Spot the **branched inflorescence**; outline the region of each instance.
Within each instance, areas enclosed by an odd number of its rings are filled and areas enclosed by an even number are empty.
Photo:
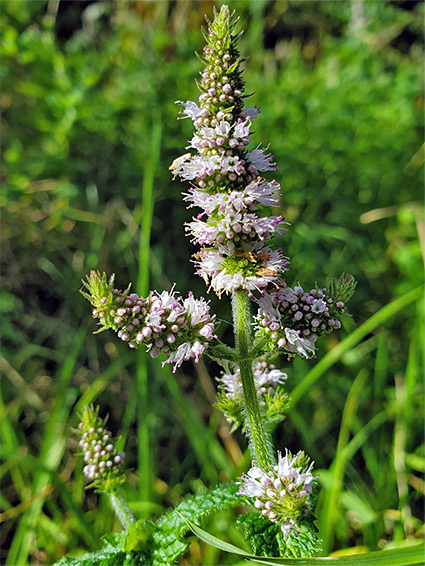
[[[279,524],[286,539],[302,524],[311,531],[313,502],[309,499],[314,479],[303,453],[292,456],[287,452],[283,458],[278,452],[278,464],[274,466],[266,422],[281,420],[289,400],[282,386],[287,376],[258,357],[283,352],[289,360],[297,355],[307,358],[314,357],[318,337],[340,327],[345,304],[354,291],[355,283],[351,276],[343,276],[338,280],[332,280],[328,289],[313,289],[307,293],[299,284],[291,289],[283,278],[287,269],[288,259],[268,245],[268,240],[284,232],[284,219],[280,216],[260,216],[261,208],[278,206],[279,183],[265,179],[259,174],[276,169],[273,157],[266,148],[258,147],[248,152],[253,121],[260,112],[258,107],[244,109],[244,82],[241,76],[239,54],[237,48],[238,36],[233,34],[235,21],[227,6],[223,6],[204,34],[206,45],[201,56],[204,66],[198,86],[201,92],[198,102],[178,102],[183,108],[180,114],[193,120],[195,132],[186,149],[192,151],[176,159],[170,168],[174,176],[192,184],[184,197],[189,207],[202,210],[185,228],[193,243],[201,246],[195,257],[196,271],[217,294],[229,293],[233,295],[233,310],[237,363],[220,377],[216,406],[222,410],[234,429],[241,425],[248,436],[255,464],[245,477],[240,493],[248,497],[255,497],[255,505],[268,520]],[[248,296],[257,304],[255,343],[251,342]]]
[[[287,451],[284,457],[273,449],[268,423],[282,420],[289,401],[283,386],[287,376],[266,360],[274,354],[282,353],[289,359],[297,355],[307,358],[314,357],[317,338],[341,326],[340,319],[355,288],[354,279],[348,275],[332,280],[328,288],[315,288],[305,292],[300,284],[290,288],[284,279],[289,262],[280,249],[273,249],[268,241],[274,236],[283,234],[285,222],[282,216],[261,215],[265,207],[278,207],[280,187],[278,181],[265,179],[260,174],[277,169],[268,147],[257,147],[248,152],[253,121],[261,111],[258,107],[244,109],[244,88],[237,45],[240,36],[233,34],[236,22],[228,7],[223,5],[204,33],[206,43],[201,58],[204,66],[198,86],[201,92],[198,102],[178,102],[182,107],[180,114],[193,120],[195,131],[186,149],[191,151],[174,160],[170,168],[174,176],[191,183],[183,198],[190,208],[201,210],[186,226],[187,234],[200,249],[194,256],[196,271],[219,296],[231,293],[235,346],[231,348],[217,341],[215,315],[210,314],[208,302],[192,295],[182,299],[175,291],[151,292],[147,297],[114,288],[114,279],[93,270],[83,283],[87,292],[81,292],[93,305],[93,317],[98,319],[101,330],[110,328],[133,349],[143,344],[152,357],[164,353],[175,371],[186,359],[197,361],[208,348],[211,356],[226,368],[219,381],[216,406],[222,410],[234,429],[241,426],[248,438],[253,462],[252,467],[242,479],[239,494],[249,499],[257,509],[260,529],[281,529],[284,546],[278,551],[289,556],[297,544],[307,555],[317,553],[320,545],[314,524],[312,491],[316,481],[307,457],[301,452],[294,456]],[[123,455],[115,451],[103,424],[85,423],[80,444],[85,453],[84,474],[94,482],[104,479],[103,474],[119,471]],[[131,514],[119,498],[111,499],[125,526],[132,522]],[[258,308],[255,318],[255,337],[252,332],[251,303]],[[304,549],[301,539],[311,541]]]

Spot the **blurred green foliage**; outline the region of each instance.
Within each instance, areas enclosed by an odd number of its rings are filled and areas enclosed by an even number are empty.
[[[151,288],[162,290],[176,282],[180,292],[204,293],[204,282],[194,277],[190,256],[195,250],[184,236],[183,223],[191,218],[180,198],[184,187],[172,182],[167,166],[182,153],[193,128],[190,121],[178,121],[175,100],[197,99],[194,80],[202,64],[192,54],[203,46],[200,31],[204,13],[211,15],[213,2],[65,2],[26,1],[1,3],[2,193],[2,274],[1,309],[3,396],[1,411],[3,434],[3,544],[24,560],[47,564],[66,553],[98,548],[97,538],[114,525],[112,513],[94,494],[83,496],[81,471],[72,456],[75,440],[67,439],[76,403],[96,401],[111,414],[110,426],[126,440],[131,465],[137,472],[134,380],[136,356],[107,334],[95,337],[85,302],[78,294],[81,279],[92,268],[115,274],[120,287],[137,280],[143,180],[147,177],[155,124],[162,123],[161,159],[154,176],[154,213],[150,245]],[[261,105],[262,111],[255,124],[255,142],[271,143],[283,189],[281,211],[290,223],[287,233],[276,241],[292,259],[288,282],[311,286],[348,271],[359,281],[344,331],[322,343],[318,357],[378,310],[423,282],[424,218],[421,204],[423,171],[423,4],[419,2],[234,1],[228,3],[238,12],[245,32],[239,48],[248,58],[245,77],[250,105]],[[423,306],[415,301],[350,349],[313,385],[275,434],[278,447],[305,448],[322,472],[323,506],[332,490],[336,465],[345,485],[335,494],[333,516],[322,520],[328,550],[358,545],[372,549],[420,535],[423,452],[423,386],[420,379],[423,363]],[[189,490],[237,476],[244,467],[245,440],[237,437],[241,450],[213,409],[215,369],[185,367],[176,379],[150,363],[149,391],[151,412],[148,418],[155,464],[152,502],[137,501],[137,476],[132,473],[127,494],[137,512],[160,512]],[[229,559],[193,542],[188,564]],[[298,360],[289,370],[288,390],[299,384],[315,362]],[[334,455],[359,434],[367,437],[343,468]],[[229,302],[211,297],[225,336],[229,335]],[[229,514],[211,528],[237,537]],[[352,385],[361,370],[366,373],[359,391]]]

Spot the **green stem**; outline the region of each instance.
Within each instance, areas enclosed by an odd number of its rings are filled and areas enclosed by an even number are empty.
[[[150,259],[150,245],[152,222],[154,207],[154,179],[161,152],[162,128],[162,119],[160,113],[156,112],[152,117],[150,148],[149,155],[145,162],[143,174],[142,199],[139,248],[139,264],[137,284],[136,290],[140,296],[146,297],[149,293]],[[152,411],[152,402],[148,385],[149,376],[147,363],[148,357],[139,347],[138,351],[136,380],[138,425],[137,429],[138,441],[138,466],[140,477],[139,491],[141,500],[148,503],[152,502],[152,486],[154,474],[154,464],[152,456],[152,444],[150,427],[149,423]]]
[[[255,385],[252,364],[253,358],[251,353],[252,347],[252,342],[250,326],[250,307],[248,295],[247,291],[233,292],[232,300],[235,340],[244,398],[246,419],[246,429],[250,442],[250,448],[252,457],[260,468],[267,469],[272,463],[271,450],[272,444],[270,436],[265,427],[258,400],[257,390]]]
[[[127,503],[123,497],[118,493],[108,493],[109,500],[111,505],[115,512],[124,530],[126,531],[135,523],[135,519],[130,510]]]

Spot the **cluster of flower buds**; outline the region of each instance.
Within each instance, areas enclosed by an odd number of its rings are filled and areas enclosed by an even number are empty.
[[[309,458],[301,451],[294,456],[287,449],[284,457],[278,452],[278,464],[268,471],[262,469],[258,467],[252,467],[242,478],[242,486],[238,493],[254,500],[254,506],[261,511],[262,515],[271,521],[279,524],[284,536],[287,537],[291,531],[296,530],[299,522],[311,512],[311,495],[314,483],[317,477],[313,476],[312,471],[313,463],[309,464]]]
[[[208,303],[203,298],[196,300],[191,292],[186,299],[175,295],[174,291],[158,293],[153,292],[146,298],[139,297],[136,293],[130,293],[129,288],[123,291],[114,288],[114,276],[107,280],[106,274],[92,271],[83,283],[90,293],[82,293],[94,306],[93,317],[98,319],[102,330],[110,328],[117,332],[119,338],[128,343],[131,349],[143,344],[153,358],[164,352],[168,357],[164,363],[172,363],[174,372],[185,360],[193,359],[197,362],[215,336],[215,315],[210,315]]]
[[[114,490],[118,485],[124,481],[122,466],[125,456],[125,452],[117,452],[111,432],[105,428],[106,420],[99,417],[99,409],[91,406],[85,408],[81,416],[81,421],[78,426],[77,430],[81,437],[78,444],[81,448],[85,465],[83,469],[84,476],[89,480],[92,485],[108,490]]]
[[[318,337],[341,327],[340,318],[344,313],[345,304],[351,296],[354,290],[355,284],[352,277],[344,275],[339,279],[331,281],[329,288],[305,290],[299,285],[292,288],[281,282],[272,293],[266,293],[258,300],[259,310],[256,318],[257,324],[256,338],[265,343],[270,351],[281,349],[291,358],[298,354],[307,358],[311,357],[315,351],[315,343]]]
[[[256,211],[263,206],[276,206],[278,202],[277,195],[281,186],[275,181],[270,182],[258,176],[260,172],[275,170],[275,163],[267,148],[257,148],[249,152],[246,148],[250,141],[250,132],[252,121],[260,111],[258,107],[243,109],[244,82],[239,67],[239,54],[236,47],[239,36],[232,34],[236,21],[226,5],[222,7],[204,34],[207,43],[204,49],[202,58],[205,65],[199,87],[201,93],[198,104],[191,101],[178,103],[183,106],[182,114],[193,119],[196,130],[188,148],[196,150],[196,154],[187,153],[175,160],[169,169],[184,181],[192,181],[192,186],[184,197],[191,207],[199,207],[203,211],[185,227],[193,242],[202,246],[201,251],[195,255],[196,272],[206,280],[218,295],[238,290],[263,290],[284,271],[288,261],[281,253],[264,246],[264,242],[274,235],[283,233],[283,218],[279,216],[259,217]]]
[[[260,406],[265,418],[269,421],[278,421],[284,418],[284,411],[288,405],[288,397],[283,388],[284,383],[287,378],[287,374],[275,368],[275,366],[263,360],[257,360],[253,365],[253,373]],[[217,379],[219,386],[219,391],[217,397],[216,407],[223,411],[227,419],[233,426],[232,430],[234,430],[243,424],[243,392],[240,371],[237,367],[233,373],[222,373],[221,377]]]

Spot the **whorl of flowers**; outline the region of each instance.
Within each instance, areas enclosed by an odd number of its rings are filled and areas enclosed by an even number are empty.
[[[175,176],[179,176],[184,181],[191,181],[192,185],[184,199],[192,207],[201,208],[202,212],[187,225],[186,229],[193,242],[203,247],[195,257],[196,272],[206,280],[218,295],[238,290],[263,290],[284,271],[288,260],[278,252],[264,246],[264,242],[274,235],[283,233],[283,218],[279,216],[259,217],[257,211],[263,206],[277,206],[280,187],[276,181],[270,182],[259,176],[260,172],[275,170],[273,159],[267,148],[258,147],[249,152],[245,147],[249,144],[252,121],[260,111],[258,107],[243,109],[244,82],[241,76],[239,54],[236,48],[239,36],[232,34],[236,21],[226,5],[222,7],[204,34],[206,41],[202,57],[205,66],[198,86],[201,92],[198,102],[177,102],[183,106],[182,114],[192,119],[196,130],[187,148],[197,151],[195,155],[187,153],[175,160],[170,168]]]
[[[313,476],[312,471],[313,463],[309,464],[309,458],[301,451],[294,456],[287,449],[284,457],[278,452],[278,464],[267,471],[257,467],[252,467],[247,473],[242,476],[242,486],[238,493],[254,500],[254,507],[260,510],[263,516],[275,523],[279,524],[285,537],[292,531],[297,529],[299,522],[312,511],[310,495],[317,477]]]
[[[125,452],[118,452],[114,445],[114,441],[111,432],[105,428],[106,419],[101,419],[98,414],[99,408],[94,408],[90,406],[84,409],[77,431],[81,437],[79,443],[82,453],[85,465],[83,469],[84,476],[94,485],[106,491],[111,491],[124,481],[122,466],[125,456]]]
[[[262,360],[257,360],[253,365],[253,372],[259,403],[265,418],[269,421],[275,421],[282,420],[284,417],[283,411],[288,407],[288,397],[283,388],[284,383],[287,378],[287,374],[278,369],[274,365]],[[219,390],[217,397],[216,407],[223,411],[227,419],[233,426],[233,431],[243,423],[243,392],[240,371],[237,367],[233,373],[224,373],[217,379]]]
[[[253,364],[254,381],[257,387],[257,392],[259,396],[264,395],[268,392],[274,393],[276,389],[279,385],[282,385],[287,378],[287,374],[276,368],[273,364],[269,364],[265,361],[258,361]],[[220,386],[228,398],[234,399],[243,395],[239,368],[237,368],[234,373],[223,373],[220,378],[216,378]]]
[[[165,363],[174,363],[173,372],[185,361],[193,358],[196,363],[208,347],[208,343],[215,337],[215,315],[210,315],[208,302],[203,299],[195,299],[192,293],[185,299],[175,295],[175,291],[161,293],[151,292],[147,298],[140,297],[135,293],[131,293],[129,288],[123,291],[114,288],[114,275],[108,280],[106,274],[92,271],[83,283],[90,293],[81,292],[93,305],[93,317],[98,319],[101,331],[112,327],[120,339],[128,343],[131,348],[136,348],[141,345],[145,346],[151,357],[155,358],[161,353],[168,355]]]
[[[256,337],[263,342],[270,351],[281,349],[291,358],[298,354],[307,358],[313,356],[316,348],[315,343],[318,337],[341,327],[340,318],[345,312],[345,304],[354,292],[355,284],[353,276],[342,275],[338,280],[333,279],[328,289],[312,289],[306,292],[299,284],[293,288],[287,286],[283,282],[271,293],[264,294],[258,301],[259,309],[256,317],[257,325]]]

